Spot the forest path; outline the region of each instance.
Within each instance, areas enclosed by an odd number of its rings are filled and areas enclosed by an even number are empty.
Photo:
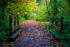
[[[13,42],[13,47],[60,47],[59,42],[55,40],[53,36],[47,31],[45,30],[47,29],[46,26],[44,26],[41,24],[35,21],[31,20],[26,20],[28,21],[23,21],[25,22],[21,23],[21,27],[19,27],[23,29],[23,32],[21,33],[20,34],[18,38],[17,38],[15,42]]]

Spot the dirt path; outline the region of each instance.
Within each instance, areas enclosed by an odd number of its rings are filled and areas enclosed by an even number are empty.
[[[24,29],[23,31],[13,44],[13,47],[60,47],[59,42],[55,40],[51,34],[47,31],[46,32],[46,27],[43,26],[43,25],[31,20],[28,20],[26,21],[21,24],[21,28]]]

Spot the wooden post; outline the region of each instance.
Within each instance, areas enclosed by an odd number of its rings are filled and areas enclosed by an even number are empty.
[[[14,16],[14,25],[15,27],[17,23],[16,22],[16,16]]]
[[[8,43],[9,42],[11,41],[10,37],[12,36],[12,16],[9,16],[9,31],[10,31]]]
[[[51,24],[52,28],[54,24],[54,17],[52,15],[52,26]]]
[[[56,26],[58,26],[58,18],[56,16]]]
[[[15,26],[14,31],[16,32],[15,28],[16,29],[15,25],[16,26],[17,25],[16,21],[16,19],[17,21],[16,16],[14,16],[14,28]]]
[[[19,17],[16,19],[18,19],[17,23],[19,26]],[[18,29],[19,29],[19,28],[18,27]]]
[[[10,36],[12,36],[12,16],[9,16],[9,24]]]
[[[16,18],[17,22],[18,27],[19,25],[19,16],[16,16],[17,20]],[[20,27],[16,28],[19,29],[19,28]]]
[[[62,34],[63,26],[63,21],[64,17],[61,17],[61,30],[60,30]]]

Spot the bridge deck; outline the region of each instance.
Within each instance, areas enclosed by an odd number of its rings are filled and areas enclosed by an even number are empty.
[[[21,24],[21,29],[25,29],[19,34],[19,37],[13,42],[6,46],[9,47],[7,46],[20,47],[61,47],[61,43],[60,45],[61,42],[60,42],[55,39],[54,38],[50,33],[49,31],[46,31],[47,28],[41,24],[38,24],[37,22],[30,20],[31,21],[26,21]],[[5,46],[5,45],[4,44],[4,46]]]

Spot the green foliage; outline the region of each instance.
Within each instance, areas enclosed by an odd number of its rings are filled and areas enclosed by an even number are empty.
[[[48,15],[47,12],[47,6],[45,0],[43,0],[41,3],[41,4],[38,9],[37,14],[37,19],[40,20],[46,20]]]
[[[15,2],[17,3],[12,2],[8,2],[8,8],[9,8],[13,11],[11,12],[16,12],[17,15],[19,12],[20,16],[24,16],[25,14],[30,15],[31,12],[35,12],[37,9],[37,5],[36,1],[29,1],[31,0],[27,1],[23,0],[24,1],[20,0],[20,1]]]
[[[51,7],[49,11],[50,15],[53,16],[54,20],[53,25],[54,26],[49,29],[53,31],[54,32],[51,32],[56,36],[58,36],[58,38],[69,39],[70,37],[69,33],[70,34],[69,30],[70,31],[69,27],[70,28],[69,24],[70,26],[70,7],[69,3],[70,5],[69,0],[51,0],[51,1],[48,6],[49,7]],[[62,31],[60,31],[61,27],[61,20],[58,20],[62,18],[61,17],[64,17],[63,21],[62,25],[63,23],[63,26],[62,29],[63,27]],[[56,21],[57,23],[58,21],[57,25],[58,24],[56,27]],[[65,42],[66,43],[66,40],[62,40]],[[50,20],[51,24],[52,22],[51,21],[53,20]],[[69,46],[69,43],[68,46],[64,46],[67,47]],[[70,40],[67,41],[70,42]],[[56,34],[57,35],[55,35],[55,34]],[[64,43],[64,45],[65,45],[65,44]],[[66,44],[66,45],[67,45],[67,44]]]
[[[12,1],[6,0],[1,0],[0,3],[0,37],[4,36],[2,34],[8,34],[9,31],[9,16],[12,16],[14,20],[14,16],[18,16],[20,20],[20,22],[22,22],[26,20],[25,17],[26,15],[27,19],[31,19],[42,20],[40,21],[45,20],[47,21],[48,19],[50,23],[48,23],[47,24],[49,24],[49,27],[50,25],[51,27],[50,22],[51,24],[52,22],[52,16],[54,18],[54,22],[53,23],[55,24],[53,24],[54,28],[53,26],[50,30],[54,31],[53,32],[54,35],[56,32],[56,36],[58,33],[59,37],[63,38],[66,37],[70,37],[69,32],[70,34],[70,28],[69,30],[70,26],[70,8],[69,4],[70,6],[70,1],[68,0],[47,0],[47,3],[46,0],[10,0]],[[61,27],[61,21],[59,19],[62,17],[64,17],[64,18],[63,22],[64,20],[63,24],[63,29],[62,32],[64,33],[59,32]],[[45,24],[47,23],[46,22],[42,22],[40,23]],[[58,24],[56,27],[56,23],[58,20]],[[8,32],[6,32],[7,30]],[[47,18],[48,17],[50,18]],[[4,33],[3,32],[4,30]]]
[[[5,36],[8,34],[9,30],[9,21],[8,17],[10,14],[6,11],[7,9],[6,10],[7,4],[7,0],[1,0],[0,3],[0,42],[5,40]]]

